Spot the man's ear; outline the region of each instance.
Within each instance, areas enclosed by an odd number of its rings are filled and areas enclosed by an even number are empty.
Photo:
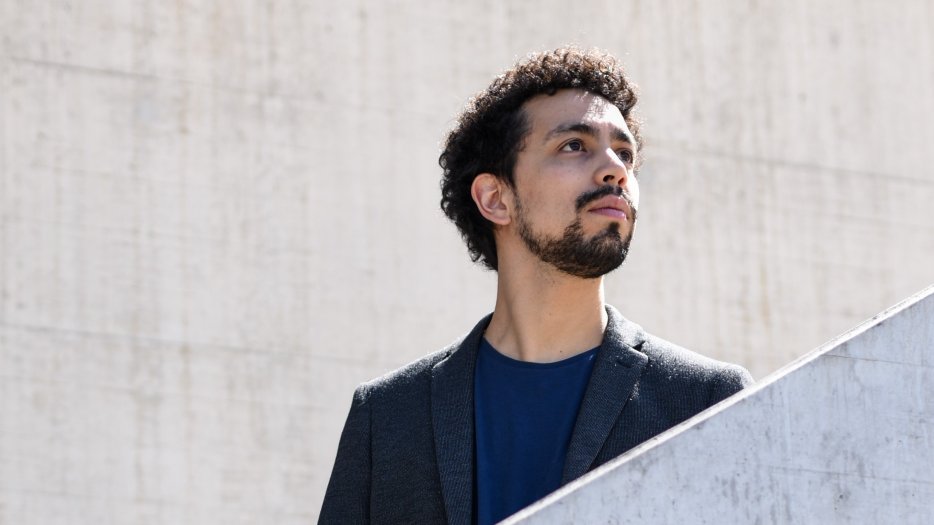
[[[512,191],[504,181],[490,173],[480,173],[474,179],[471,186],[471,195],[481,215],[494,224],[502,226],[509,224],[511,220],[510,208],[512,204]]]

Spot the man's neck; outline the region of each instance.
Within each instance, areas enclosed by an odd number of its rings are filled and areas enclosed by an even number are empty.
[[[550,267],[539,266],[532,271],[500,269],[495,311],[484,336],[500,352],[515,359],[532,362],[556,362],[592,349],[601,343],[607,320],[604,304],[603,279],[583,279],[564,274]]]

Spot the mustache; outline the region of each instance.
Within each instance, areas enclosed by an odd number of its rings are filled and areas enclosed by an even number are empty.
[[[581,194],[576,200],[575,204],[577,212],[581,212],[589,203],[609,195],[613,195],[618,197],[622,197],[627,203],[632,212],[634,221],[636,214],[636,209],[630,195],[620,186],[604,186]]]

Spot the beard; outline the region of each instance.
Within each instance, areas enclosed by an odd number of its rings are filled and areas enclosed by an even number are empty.
[[[534,233],[519,200],[516,204],[518,232],[528,249],[542,261],[569,275],[587,279],[598,278],[618,268],[624,261],[628,253],[636,218],[636,211],[630,199],[617,187],[604,187],[581,195],[576,202],[578,217],[566,227],[562,235],[556,239]],[[605,229],[588,238],[584,235],[580,213],[587,204],[602,197],[613,194],[623,196],[630,205],[632,227],[625,237],[621,235],[619,222],[613,222]]]

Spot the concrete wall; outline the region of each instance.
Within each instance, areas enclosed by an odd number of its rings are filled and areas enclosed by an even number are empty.
[[[934,235],[928,204],[934,200],[934,36],[934,8],[925,0],[892,3],[794,0],[773,4],[708,1],[497,2],[83,1],[1,0],[0,5],[0,523],[305,523],[316,517],[352,389],[358,383],[435,349],[468,329],[493,304],[493,276],[470,265],[456,233],[437,210],[438,144],[466,99],[522,54],[572,41],[606,48],[623,57],[643,89],[642,108],[648,141],[640,225],[629,264],[608,281],[607,299],[656,334],[723,359],[739,361],[761,377],[868,315],[934,281]]]
[[[757,387],[657,437],[506,521],[511,524],[642,523],[882,523],[927,524],[934,521],[934,408],[930,395],[934,384],[934,286],[822,347]]]

